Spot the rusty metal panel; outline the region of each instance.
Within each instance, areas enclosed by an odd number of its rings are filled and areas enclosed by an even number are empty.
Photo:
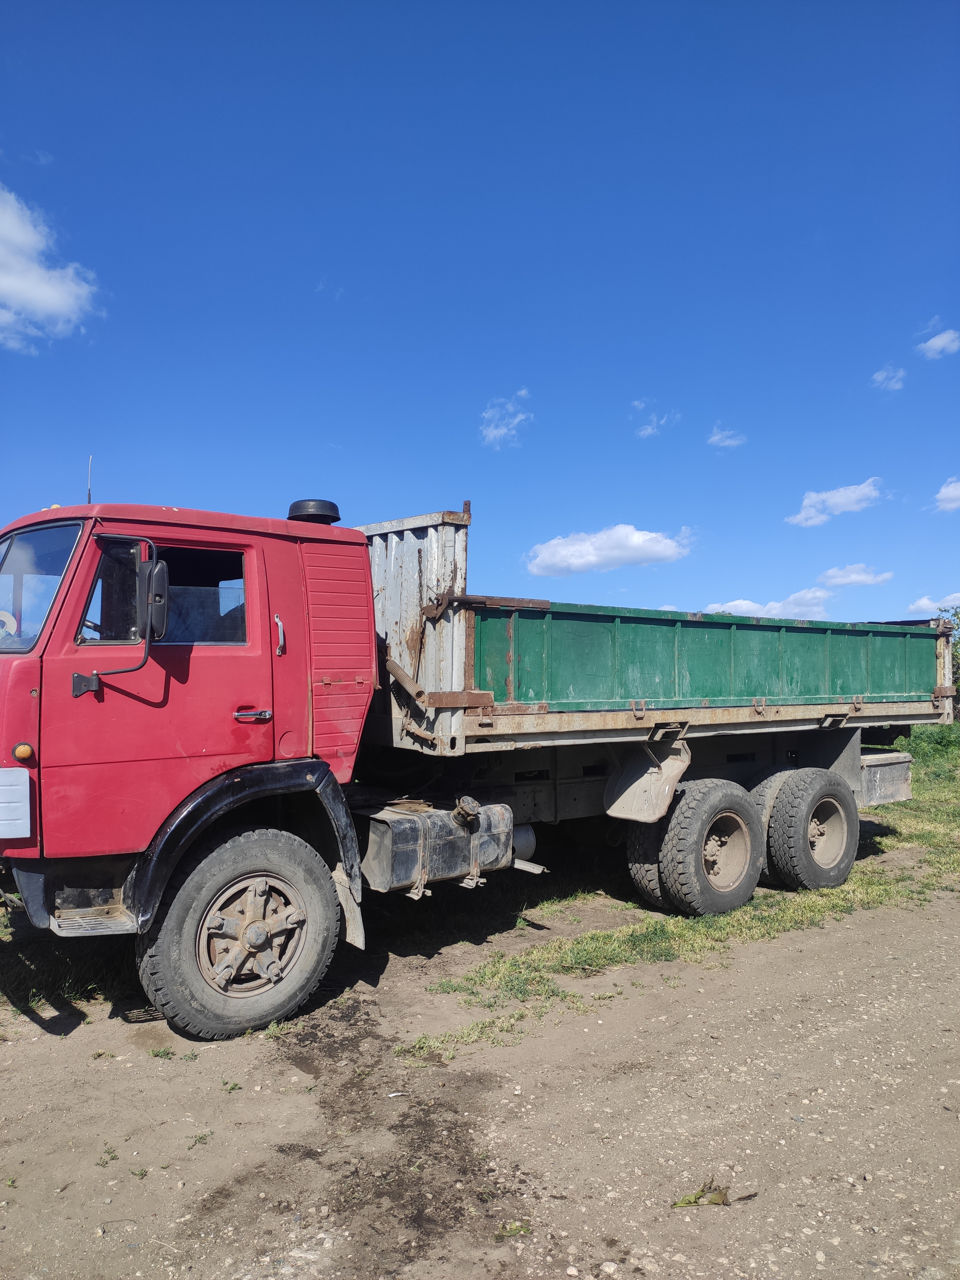
[[[613,711],[608,710],[558,711],[545,706],[496,706],[493,714],[467,712],[464,723],[468,752],[531,748],[548,744],[562,745],[647,739],[654,741],[661,732],[679,730],[686,739],[715,734],[749,734],[779,732],[785,729],[819,730],[919,723],[950,723],[953,709],[948,700],[929,700],[898,703],[848,703],[841,699],[830,703],[769,705],[758,699],[756,706],[691,706],[677,709]]]
[[[462,512],[441,512],[359,527],[368,539],[372,575],[376,632],[386,654],[429,694],[454,694],[465,690],[466,632],[466,605],[456,598],[465,596],[469,503]],[[411,701],[390,676],[377,710],[381,731],[388,722],[391,744],[444,755],[463,752],[461,729],[462,707],[440,705],[428,698],[428,706]]]

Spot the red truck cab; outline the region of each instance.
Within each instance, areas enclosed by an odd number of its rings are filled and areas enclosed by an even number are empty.
[[[339,515],[332,503],[294,503],[291,519],[257,519],[167,507],[96,505],[59,508],[18,519],[0,533],[0,852],[12,867],[32,921],[64,934],[149,930],[183,852],[205,831],[266,820],[270,795],[298,792],[316,797],[336,853],[328,859],[358,901],[361,887],[354,840],[339,785],[349,781],[378,672],[369,561],[364,534],[332,526]],[[252,999],[272,985],[299,945],[295,924],[271,948],[258,945],[242,919],[303,915],[303,887],[263,885],[241,876],[225,936],[202,941],[212,973],[229,951],[235,972],[270,950],[276,970],[252,985]]]

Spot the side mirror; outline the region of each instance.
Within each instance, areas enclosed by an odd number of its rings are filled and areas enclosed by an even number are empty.
[[[142,561],[138,567],[137,624],[140,637],[161,640],[165,634],[168,617],[168,595],[169,581],[168,566],[164,560],[154,562]]]
[[[160,640],[164,638],[168,619],[168,598],[169,580],[168,567],[165,561],[159,560],[150,567],[148,591],[148,618],[153,640]]]

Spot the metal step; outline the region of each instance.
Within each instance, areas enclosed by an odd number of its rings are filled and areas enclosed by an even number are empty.
[[[53,932],[62,936],[82,936],[137,933],[136,919],[133,914],[118,904],[112,904],[107,906],[76,908],[61,908],[50,916],[50,927]]]

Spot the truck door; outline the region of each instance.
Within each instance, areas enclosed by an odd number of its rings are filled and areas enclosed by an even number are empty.
[[[169,624],[163,641],[152,641],[147,664],[131,672],[144,655],[136,624],[136,568],[143,546],[133,530],[126,542],[117,531],[88,543],[69,601],[60,615],[43,658],[40,765],[44,856],[52,857],[137,852],[147,847],[162,822],[189,794],[210,779],[240,765],[273,760],[274,744],[270,627],[264,566],[259,547],[239,540],[180,541],[158,544],[159,557],[169,564]],[[87,674],[101,672],[102,689],[73,697],[73,673]]]

